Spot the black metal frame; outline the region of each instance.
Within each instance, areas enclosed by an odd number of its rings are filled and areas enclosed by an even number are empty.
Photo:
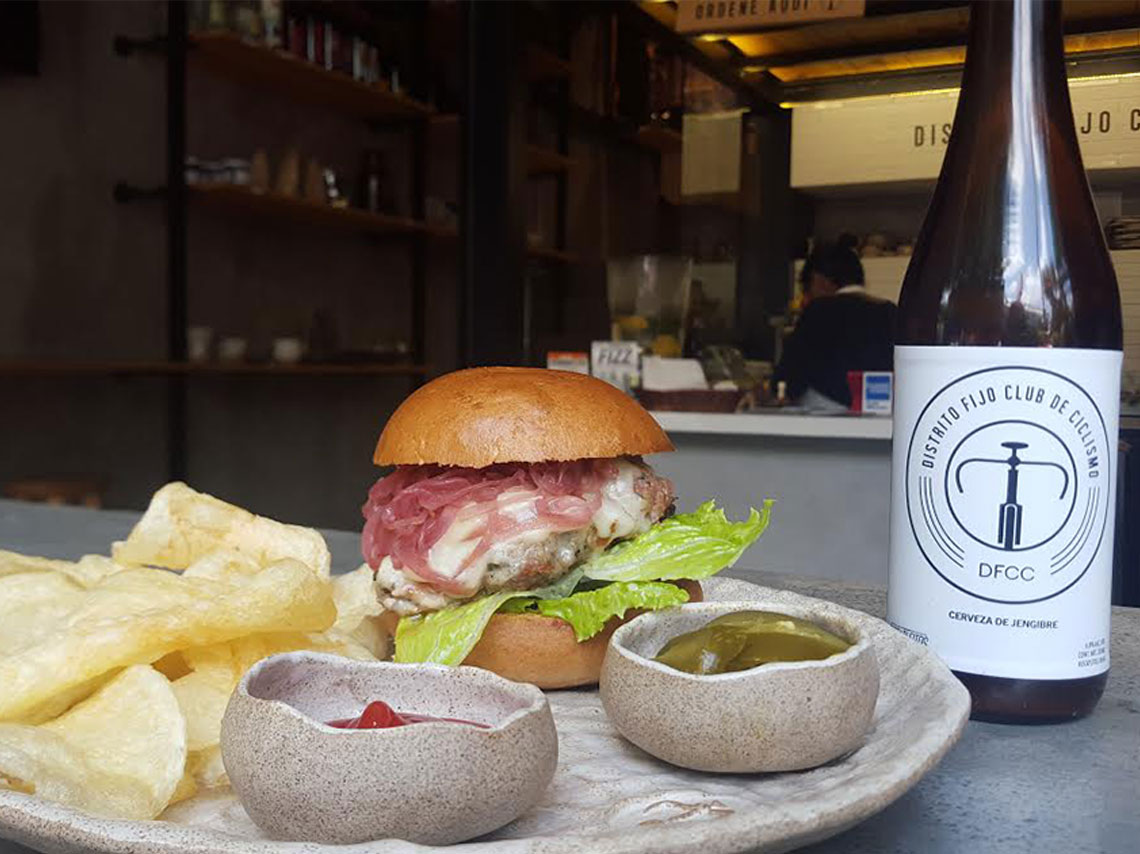
[[[187,356],[186,332],[188,313],[187,260],[187,201],[184,169],[186,153],[186,57],[188,42],[186,4],[173,0],[167,4],[167,102],[166,109],[167,131],[166,197],[167,205],[167,332],[168,360],[181,363]],[[185,480],[187,473],[187,390],[184,376],[171,376],[167,388],[168,450],[168,474],[170,480]]]
[[[466,5],[466,118],[462,130],[463,194],[461,234],[465,278],[462,293],[462,358],[465,365],[516,364],[525,362],[527,310],[524,270],[525,243],[524,164],[525,129],[522,117],[524,76],[521,72],[521,53],[516,12],[510,3],[471,3]]]
[[[467,3],[466,7],[467,116],[463,128],[463,251],[467,276],[462,298],[463,360],[468,365],[503,363],[533,364],[542,360],[536,351],[535,308],[548,295],[535,287],[534,269],[549,271],[549,298],[565,307],[572,267],[561,260],[527,252],[525,189],[527,185],[525,116],[532,99],[524,62],[528,43],[526,23],[537,9],[521,10],[509,3]],[[543,80],[553,94],[548,103],[556,116],[556,151],[568,157],[572,130],[580,126],[571,103],[569,80]],[[555,181],[554,249],[567,251],[569,180],[568,170],[558,170],[533,177]],[[567,6],[552,4],[541,9],[547,16],[544,25],[556,32],[557,55],[567,55]],[[469,217],[471,211],[478,211],[478,220]]]

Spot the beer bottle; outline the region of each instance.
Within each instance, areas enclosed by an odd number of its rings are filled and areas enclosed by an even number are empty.
[[[1116,280],[1082,165],[1067,84],[1059,0],[1000,0],[973,3],[961,92],[941,173],[902,286],[898,316],[888,619],[901,631],[936,651],[970,690],[975,719],[1009,722],[1047,722],[1083,716],[1095,707],[1107,678],[1122,337],[1121,310]]]

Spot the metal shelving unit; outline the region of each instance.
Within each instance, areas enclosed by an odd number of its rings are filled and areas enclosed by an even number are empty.
[[[193,378],[226,376],[263,377],[343,377],[402,378],[418,384],[429,371],[425,364],[425,274],[429,241],[456,240],[457,230],[429,223],[424,218],[427,124],[436,112],[430,105],[407,94],[359,81],[342,72],[325,70],[283,51],[248,43],[230,32],[188,32],[186,4],[175,0],[167,4],[167,34],[147,40],[116,38],[114,47],[118,54],[151,53],[165,57],[167,101],[166,131],[167,179],[162,188],[141,189],[118,183],[115,188],[116,200],[161,199],[165,205],[167,229],[167,359],[144,363],[41,363],[0,365],[0,373],[28,376],[95,375],[164,377],[168,386],[168,474],[171,479],[184,479],[187,465],[187,381]],[[299,226],[407,241],[411,259],[411,345],[408,364],[304,363],[295,365],[214,363],[192,363],[187,360],[186,326],[188,321],[187,226],[190,205],[222,215],[264,219],[289,227]],[[185,183],[184,170],[186,151],[186,74],[201,70],[243,85],[254,86],[281,94],[300,104],[318,106],[407,136],[412,190],[411,217],[405,217],[330,206],[233,185]],[[417,34],[422,40],[423,26],[417,26]]]
[[[396,376],[421,377],[430,371],[427,365],[406,363],[320,362],[283,363],[131,361],[80,362],[62,361],[28,361],[0,362],[0,376],[8,377],[97,376],[119,377],[226,376],[274,376],[278,377],[311,376]]]

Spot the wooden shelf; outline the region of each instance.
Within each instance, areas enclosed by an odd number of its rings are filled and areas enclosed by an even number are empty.
[[[438,113],[431,116],[430,122],[432,129],[449,132],[458,132],[460,121],[460,115],[457,113]]]
[[[206,32],[191,34],[189,57],[192,62],[211,71],[239,82],[259,85],[276,90],[296,100],[306,102],[368,120],[412,119],[430,116],[434,111],[432,107],[413,98],[359,81],[342,72],[328,71],[289,53],[244,42],[236,35],[226,32]]]
[[[568,171],[576,165],[574,160],[554,150],[534,145],[528,144],[526,148],[526,157],[527,171],[529,175],[553,174]]]
[[[702,209],[727,213],[733,215],[747,214],[748,210],[743,194],[739,192],[720,193],[681,196],[675,206],[679,208]]]
[[[683,133],[663,123],[653,122],[639,126],[627,119],[601,115],[591,110],[575,105],[570,106],[570,115],[573,127],[578,132],[590,134],[600,138],[606,142],[627,145],[643,150],[653,151],[663,154],[671,154],[680,152],[683,145]]]
[[[527,255],[532,258],[556,262],[566,264],[571,264],[578,263],[579,259],[576,254],[568,251],[550,247],[536,246],[528,246],[527,251]]]
[[[576,166],[576,161],[551,148],[528,143],[525,148],[526,168],[528,175],[553,174],[568,171]],[[431,118],[430,125],[431,129],[438,132],[446,138],[454,136],[457,140],[460,126],[460,117],[455,114],[440,114]]]
[[[0,376],[16,377],[65,376],[88,376],[95,375],[118,376],[231,375],[260,376],[421,376],[428,372],[428,366],[399,363],[308,363],[286,364],[273,363],[213,362],[114,361],[102,362],[45,361],[41,362],[0,362]]]
[[[648,124],[638,128],[635,137],[638,144],[644,147],[659,151],[663,154],[681,152],[684,136],[679,132],[662,124]]]
[[[319,228],[385,235],[418,233],[440,238],[452,238],[458,235],[454,229],[405,217],[371,212],[351,207],[340,208],[273,193],[259,193],[240,185],[206,183],[189,185],[187,191],[190,200],[200,207],[291,222],[296,224]]]
[[[572,74],[573,68],[570,62],[548,50],[534,45],[527,45],[525,59],[526,74],[531,81],[538,81],[552,79],[568,79]]]

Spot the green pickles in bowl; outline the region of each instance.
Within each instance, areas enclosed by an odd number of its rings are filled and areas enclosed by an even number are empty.
[[[747,610],[722,615],[697,629],[674,637],[663,646],[655,657],[656,661],[683,672],[699,675],[710,675],[748,670],[768,663],[822,660],[847,650],[851,645],[847,640],[806,620],[771,611]]]

